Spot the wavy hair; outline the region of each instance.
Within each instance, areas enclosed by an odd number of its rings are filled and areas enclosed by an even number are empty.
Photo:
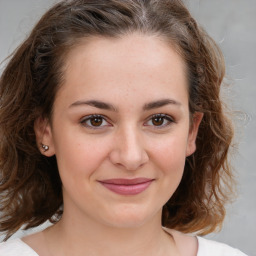
[[[55,223],[62,217],[62,185],[59,175],[55,156],[48,158],[42,155],[37,147],[34,129],[34,123],[37,118],[44,117],[51,119],[51,115],[55,96],[63,81],[63,76],[65,59],[70,50],[81,42],[85,38],[96,36],[119,38],[126,34],[137,32],[147,35],[156,35],[175,47],[186,63],[187,75],[189,83],[189,103],[190,113],[203,112],[204,116],[198,132],[196,152],[187,158],[183,177],[179,186],[176,191],[163,208],[162,225],[171,228],[185,232],[197,232],[201,234],[206,234],[215,230],[222,224],[225,214],[224,206],[232,194],[233,177],[228,159],[228,154],[233,135],[232,126],[223,109],[223,104],[220,98],[220,89],[225,72],[225,67],[222,54],[217,45],[203,29],[199,27],[181,0],[66,0],[56,4],[44,14],[25,41],[20,45],[12,55],[0,79],[0,231],[6,233],[6,240],[21,227],[27,229],[38,226],[47,220]]]

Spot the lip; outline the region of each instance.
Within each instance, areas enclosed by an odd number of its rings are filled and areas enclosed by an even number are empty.
[[[136,178],[134,179],[114,179],[100,180],[99,183],[100,183],[106,188],[115,193],[123,195],[136,195],[143,192],[143,191],[147,189],[154,180],[155,179],[143,178]]]

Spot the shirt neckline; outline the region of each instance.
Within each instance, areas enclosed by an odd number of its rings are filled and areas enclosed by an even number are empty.
[[[16,241],[17,241],[24,247],[30,251],[31,251],[31,253],[35,254],[32,256],[38,256],[40,255],[35,252],[37,251],[35,251],[26,243],[20,238],[17,238]]]
[[[20,238],[17,238],[16,241],[18,241],[22,246],[27,248],[29,250],[35,255],[32,256],[39,256],[39,254],[37,254],[35,250],[34,250],[26,243]],[[201,238],[202,240],[203,238],[196,236],[195,236],[197,240],[197,252],[196,256],[201,256],[200,251],[201,245],[200,247],[201,242]],[[169,235],[173,235],[170,233],[165,229],[164,229]]]

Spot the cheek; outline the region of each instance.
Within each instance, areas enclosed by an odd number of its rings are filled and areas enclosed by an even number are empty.
[[[181,181],[183,175],[186,156],[185,158],[186,140],[182,139],[181,141],[178,137],[174,137],[167,140],[162,145],[158,147],[157,155],[157,159],[155,162],[157,165],[157,169],[161,171],[158,172],[158,177],[159,185],[156,193],[160,202],[162,206],[170,199],[178,187]]]
[[[151,154],[155,156],[155,157],[158,163],[167,167],[163,169],[173,166],[183,165],[184,162],[186,157],[187,140],[187,136],[177,134],[177,135],[167,137],[158,142],[153,144],[151,148],[152,148],[154,153]]]
[[[68,135],[62,136],[63,139],[59,138],[55,141],[57,141],[55,148],[59,171],[61,176],[72,176],[71,178],[73,179],[85,177],[90,177],[108,155],[108,150],[107,143],[102,142],[102,140],[96,140],[92,137],[77,133],[76,132],[77,136],[72,135]]]
[[[175,191],[179,184],[181,180],[183,174],[186,156],[187,137],[182,135],[178,135],[174,136],[167,138],[160,143],[155,144],[154,151],[152,154],[154,163],[159,171],[158,172],[158,178],[161,180],[163,189],[166,189],[170,195]]]

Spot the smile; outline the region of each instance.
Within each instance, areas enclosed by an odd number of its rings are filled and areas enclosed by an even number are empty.
[[[123,195],[136,195],[142,192],[147,189],[154,180],[155,179],[141,178],[138,178],[134,179],[111,179],[99,181],[104,187],[115,193]]]

